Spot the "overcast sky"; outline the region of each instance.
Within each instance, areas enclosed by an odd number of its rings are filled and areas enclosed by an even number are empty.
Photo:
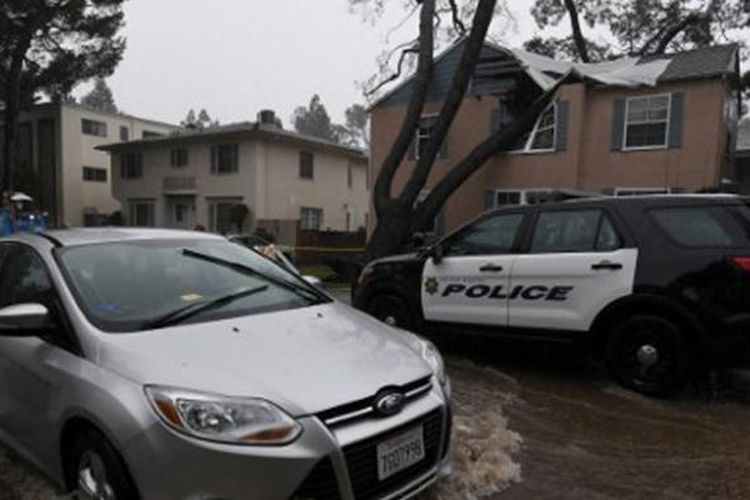
[[[109,81],[118,106],[124,111],[139,116],[176,123],[183,119],[190,108],[204,108],[223,123],[253,119],[261,108],[274,109],[288,128],[291,112],[299,105],[306,105],[313,93],[319,93],[334,121],[343,121],[343,110],[351,104],[364,101],[355,83],[364,80],[376,71],[375,57],[387,46],[386,35],[405,15],[398,7],[402,0],[391,0],[393,7],[374,24],[363,21],[361,14],[351,12],[347,0],[167,0],[127,0],[125,4],[127,48],[123,60]],[[508,0],[508,5],[517,20],[515,29],[494,28],[494,32],[512,46],[517,46],[536,30],[528,12],[529,0]],[[417,20],[415,16],[398,32],[391,35],[390,44],[416,33]]]

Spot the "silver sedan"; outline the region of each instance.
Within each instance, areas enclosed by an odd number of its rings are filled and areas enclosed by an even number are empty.
[[[390,327],[337,302],[296,275],[248,249],[204,233],[134,229],[74,229],[0,239],[0,439],[66,489],[94,499],[312,499],[407,498],[426,488],[449,468],[450,389],[440,354],[431,343],[407,332]]]

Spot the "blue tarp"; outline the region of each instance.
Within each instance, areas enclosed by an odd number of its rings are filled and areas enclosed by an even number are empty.
[[[16,222],[17,232],[36,232],[43,231],[47,226],[46,215],[28,214],[20,214]],[[0,211],[0,236],[7,236],[14,233],[11,223],[9,213],[5,211]]]

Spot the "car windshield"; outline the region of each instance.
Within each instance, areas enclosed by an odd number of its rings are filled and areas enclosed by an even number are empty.
[[[251,250],[224,240],[145,240],[98,244],[63,248],[58,251],[59,262],[84,313],[97,327],[110,332],[129,332],[166,326],[178,323],[198,322],[303,307],[328,301],[327,297],[291,273]]]

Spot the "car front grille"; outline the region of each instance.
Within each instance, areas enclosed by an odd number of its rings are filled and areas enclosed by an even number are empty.
[[[438,409],[422,417],[387,432],[357,443],[344,447],[344,452],[354,495],[357,500],[366,500],[380,497],[388,493],[395,491],[413,481],[420,476],[429,472],[437,463],[440,450],[442,431],[442,411]],[[377,455],[376,448],[379,443],[406,431],[420,424],[423,425],[425,456],[424,460],[382,481],[378,480]]]
[[[376,394],[371,396],[320,412],[316,416],[330,428],[346,423],[374,416],[373,404]],[[427,393],[432,387],[432,381],[431,376],[427,376],[401,386],[391,386],[401,391],[406,397],[406,405]]]

